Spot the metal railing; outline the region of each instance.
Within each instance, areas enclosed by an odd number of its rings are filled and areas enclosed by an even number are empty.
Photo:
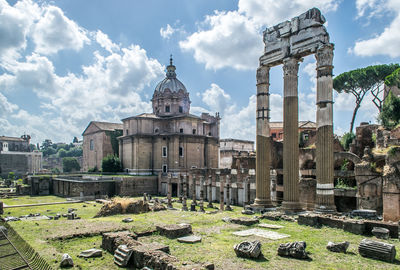
[[[15,270],[20,269],[43,270],[52,270],[51,266],[23,239],[9,224],[4,222],[0,222],[0,226],[4,226],[7,230],[7,234],[2,230],[0,230],[0,270]]]

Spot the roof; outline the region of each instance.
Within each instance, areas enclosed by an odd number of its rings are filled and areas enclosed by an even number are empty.
[[[186,114],[170,116],[165,116],[161,117],[156,115],[153,113],[143,113],[138,115],[122,119],[122,121],[130,119],[139,118],[145,118],[154,119],[167,120],[179,118],[186,118],[184,117],[199,119],[204,121],[207,122],[206,120],[201,118],[201,117],[191,114]]]
[[[254,144],[254,141],[247,140],[235,139],[231,138],[228,138],[224,139],[220,139],[221,142],[226,142],[230,141],[237,142],[250,143]]]
[[[316,127],[316,123],[312,121],[299,121],[298,126],[299,124],[299,128],[306,128],[315,129]],[[269,124],[270,128],[283,128],[283,122],[278,122],[278,121],[276,122],[270,122]]]
[[[23,142],[27,140],[22,139],[24,138],[16,137],[0,136],[0,141],[14,141]]]
[[[102,122],[98,121],[91,121],[86,128],[83,133],[84,134],[91,125],[93,125],[97,127],[100,131],[108,131],[123,130],[123,124],[121,123]]]

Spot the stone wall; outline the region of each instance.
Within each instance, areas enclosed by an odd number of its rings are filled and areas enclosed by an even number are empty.
[[[53,178],[53,194],[57,196],[74,198],[81,199],[92,199],[101,198],[105,196],[112,197],[116,195],[115,190],[115,181],[85,181],[69,179],[57,178]]]
[[[7,177],[9,172],[14,172],[17,178],[27,173],[32,173],[39,172],[42,168],[42,153],[38,151],[32,152],[4,152],[0,153],[0,175],[3,177]]]
[[[133,177],[113,177],[116,181],[116,185],[115,192],[120,196],[140,196],[144,194],[142,193],[153,194],[153,195],[157,194],[158,188],[158,176],[135,176]]]

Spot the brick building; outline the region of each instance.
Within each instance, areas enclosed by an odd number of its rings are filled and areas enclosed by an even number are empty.
[[[283,128],[283,122],[270,122],[270,135],[273,140],[278,141],[283,141],[284,137]],[[316,131],[316,123],[311,121],[299,121],[299,126],[298,131],[300,132],[298,133],[303,132],[303,140],[308,140],[309,134]]]

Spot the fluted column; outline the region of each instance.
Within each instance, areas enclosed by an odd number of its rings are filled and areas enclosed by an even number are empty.
[[[297,212],[301,210],[299,199],[299,156],[298,133],[298,75],[299,59],[293,58],[286,58],[283,62],[284,84],[284,131],[283,151],[284,199],[281,208],[287,212]]]
[[[183,175],[183,196],[182,207],[182,211],[188,211],[187,204],[187,176],[185,175]]]
[[[272,208],[273,206],[271,202],[270,191],[270,153],[271,151],[270,144],[269,109],[269,74],[270,68],[267,66],[260,66],[257,70],[257,101],[256,124],[256,177],[256,198],[252,208],[259,209]]]
[[[315,211],[320,212],[336,212],[336,207],[334,201],[334,176],[333,129],[333,102],[332,93],[333,87],[332,72],[333,68],[332,64],[333,60],[333,44],[328,44],[318,49],[316,54],[317,66],[317,110],[316,114],[317,122],[316,162],[316,175],[317,179],[316,200]]]
[[[209,208],[213,208],[212,199],[212,175],[209,175],[208,190],[208,203],[207,207]]]
[[[172,203],[172,176],[169,172],[168,174],[168,202],[167,207],[169,208],[173,208]]]
[[[197,205],[196,198],[196,176],[194,173],[192,176],[192,205],[196,206]]]

